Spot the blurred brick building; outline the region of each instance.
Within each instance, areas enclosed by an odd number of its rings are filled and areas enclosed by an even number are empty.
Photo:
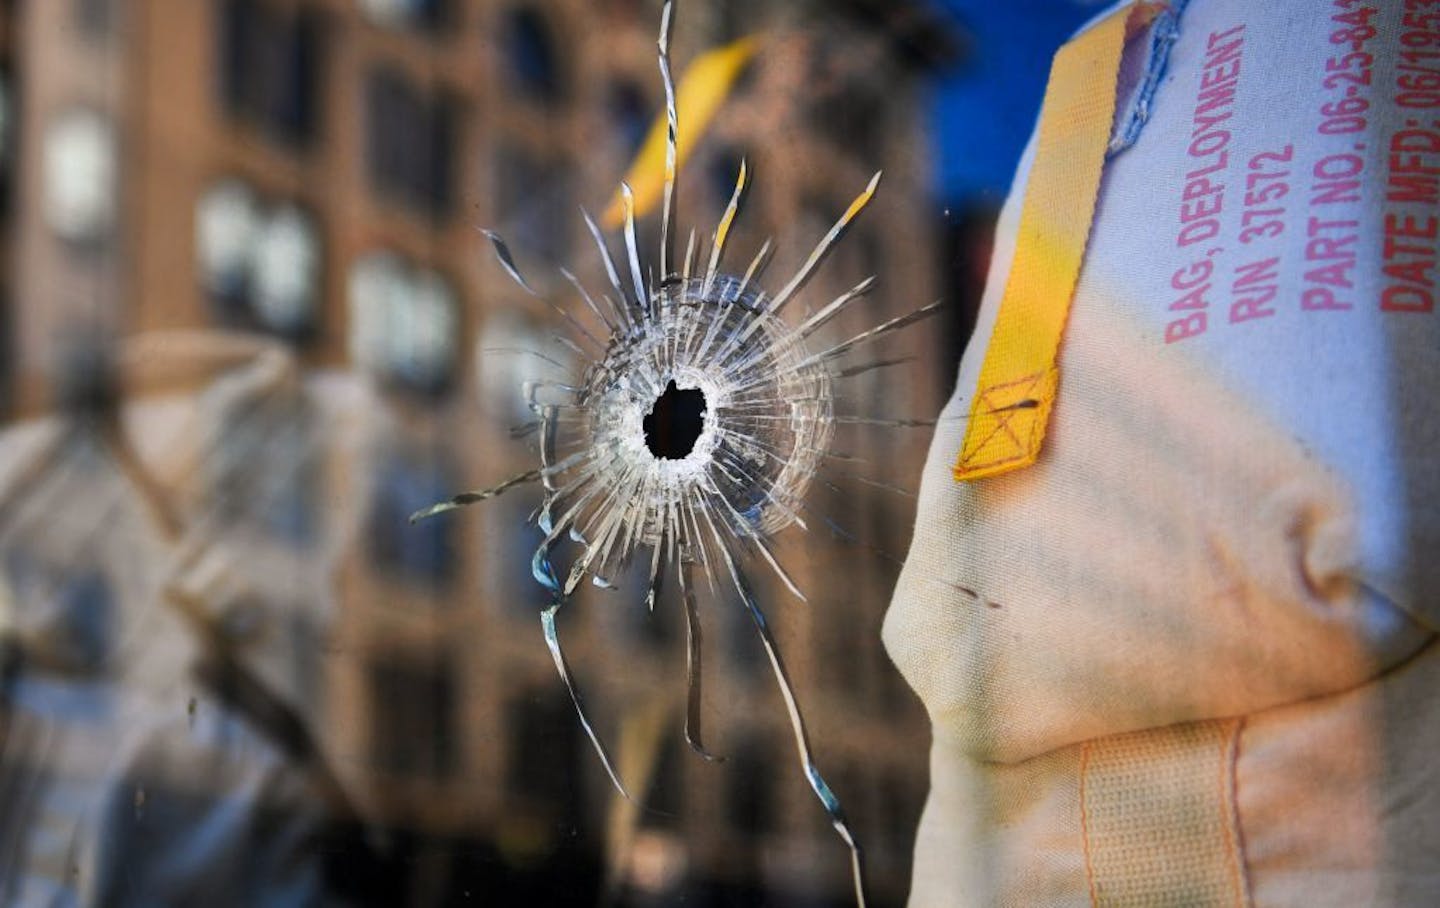
[[[738,607],[709,610],[707,716],[719,766],[692,757],[672,721],[653,760],[651,810],[625,823],[556,678],[535,617],[543,595],[529,575],[534,497],[519,492],[457,516],[410,528],[411,510],[526,467],[534,455],[509,429],[527,418],[518,390],[530,367],[509,348],[551,346],[554,316],[513,288],[481,244],[477,225],[501,231],[538,285],[569,305],[553,266],[593,279],[598,265],[576,207],[603,210],[663,99],[653,54],[659,2],[627,0],[10,0],[0,4],[0,302],[6,348],[0,380],[10,412],[35,414],[53,397],[60,352],[78,331],[118,336],[161,329],[221,327],[276,336],[309,368],[359,374],[375,400],[351,467],[366,476],[329,475],[324,457],[296,468],[256,547],[257,574],[294,558],[323,527],[328,500],[364,489],[363,518],[337,573],[339,609],[319,619],[299,608],[285,631],[304,708],[367,816],[412,844],[409,899],[419,905],[460,898],[487,862],[533,876],[601,863],[620,826],[629,845],[617,882],[635,903],[671,903],[679,890],[711,893],[717,904],[846,904],[846,857],[795,766],[789,732],[762,653]],[[918,3],[685,2],[677,23],[675,64],[740,35],[765,34],[766,45],[683,173],[679,220],[707,238],[746,157],[757,177],[731,251],[742,262],[769,236],[778,239],[772,281],[794,268],[876,168],[888,173],[878,200],[808,292],[826,300],[873,272],[882,290],[841,326],[860,328],[937,298],[918,94],[923,73],[953,53],[945,33]],[[808,606],[766,591],[822,760],[870,853],[877,904],[900,904],[926,774],[924,717],[879,647],[878,629],[914,504],[885,488],[842,480],[815,495],[859,546],[822,527],[787,534],[780,545],[812,599]],[[645,752],[644,716],[675,715],[683,685],[683,631],[671,602],[648,615],[633,585],[616,594],[583,594],[562,626],[593,710],[622,753]],[[946,389],[924,329],[893,344],[917,362],[851,382],[843,412],[922,418],[938,411]],[[927,439],[922,431],[851,427],[836,442],[875,475],[913,486]]]

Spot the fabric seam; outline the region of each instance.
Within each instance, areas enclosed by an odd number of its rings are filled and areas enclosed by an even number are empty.
[[[1241,736],[1246,724],[1246,718],[1242,717],[1234,721],[1225,763],[1229,773],[1228,797],[1230,807],[1228,820],[1234,866],[1234,877],[1237,889],[1237,904],[1247,908],[1253,904],[1249,882],[1248,863],[1245,851],[1245,841],[1239,815],[1239,784],[1238,761]]]
[[[1189,0],[1172,0],[1166,9],[1160,13],[1152,24],[1145,74],[1130,104],[1122,124],[1115,129],[1105,155],[1106,162],[1135,144],[1149,119],[1152,104],[1167,70],[1171,49],[1178,39],[1180,19]]]
[[[1082,745],[1079,770],[1079,805],[1084,865],[1091,906],[1098,906],[1098,894],[1092,859],[1086,798],[1086,781],[1092,744],[1088,742]]]

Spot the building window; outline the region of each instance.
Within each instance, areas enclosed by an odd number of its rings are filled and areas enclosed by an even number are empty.
[[[307,9],[285,14],[261,0],[221,0],[219,51],[219,90],[223,107],[230,116],[253,124],[278,143],[297,148],[307,146],[318,132],[318,111],[322,24],[317,13]]]
[[[733,195],[738,180],[741,163],[745,160],[744,150],[734,146],[727,146],[716,150],[712,155],[706,169],[710,192],[718,207],[726,206]]]
[[[912,854],[920,816],[923,811],[925,798],[923,790],[918,788],[909,776],[892,770],[886,773],[879,783],[879,802],[883,819],[881,827],[885,849],[897,864],[902,863]]]
[[[503,144],[496,155],[497,210],[501,230],[513,248],[556,265],[568,261],[570,231],[574,223],[575,205],[570,170],[560,159],[517,144]]]
[[[362,11],[372,23],[382,27],[394,29],[408,29],[433,32],[438,32],[450,20],[450,3],[445,0],[360,0],[359,5]]]
[[[196,204],[195,241],[201,281],[223,323],[237,327],[261,329],[295,342],[310,340],[318,329],[323,258],[319,233],[308,213],[291,201],[267,204],[242,180],[224,180],[212,187]]]
[[[748,0],[719,0],[713,8],[714,24],[714,38],[716,43],[729,43],[744,37],[755,30],[761,16],[753,7],[753,3]]]
[[[654,113],[645,92],[634,83],[627,80],[612,83],[608,88],[606,96],[607,119],[619,141],[619,145],[626,158],[632,158],[639,150],[650,128]]]
[[[656,21],[661,9],[661,0],[602,0],[598,5],[608,17],[632,22],[639,21],[647,22]]]
[[[83,109],[72,109],[58,115],[49,125],[44,139],[44,174],[43,181],[46,219],[53,232],[64,241],[82,246],[101,245],[109,239],[117,220],[117,142],[112,122],[99,112]]]
[[[461,745],[457,720],[458,692],[452,663],[445,654],[406,655],[391,653],[376,657],[369,670],[371,705],[371,751],[375,767],[385,772],[408,778],[442,781],[453,777],[459,768]]]
[[[17,137],[15,130],[18,122],[16,114],[14,83],[8,71],[0,70],[0,210],[8,210],[11,194],[13,164],[18,147],[16,143]]]
[[[643,606],[642,601],[648,593],[650,582],[650,551],[642,549],[642,553],[633,560],[620,587],[638,599],[625,609],[633,639],[659,651],[667,651],[682,629],[684,604],[674,583],[662,583],[662,590],[657,599],[653,612]],[[691,583],[699,583],[699,572]]]
[[[858,241],[855,253],[856,269],[861,279],[871,276],[884,274],[886,270],[883,266],[884,256],[884,243],[878,227],[879,221],[869,221],[860,225],[856,237]]]
[[[349,345],[352,362],[389,386],[427,396],[441,396],[452,388],[457,367],[460,326],[459,299],[449,281],[434,271],[416,267],[398,255],[386,252],[369,254],[352,265],[349,280]]]
[[[533,556],[547,536],[530,517],[539,504],[538,496],[516,489],[506,496],[514,498],[508,503],[501,501],[485,511],[485,538],[489,556],[485,560],[486,587],[498,601],[496,610],[510,615],[520,621],[533,622],[550,601],[550,594],[534,577],[532,571]]]
[[[458,571],[455,515],[443,515],[411,525],[408,519],[411,514],[453,495],[457,485],[453,472],[445,462],[397,452],[386,458],[379,467],[367,521],[367,547],[372,564],[389,578],[435,593],[444,592],[452,586]]]
[[[811,85],[818,86],[809,104],[808,119],[812,127],[829,141],[836,150],[870,166],[878,165],[888,127],[890,106],[880,88],[885,82],[885,74],[874,71],[872,62],[875,56],[874,49],[856,45],[866,39],[849,35],[845,37],[831,36],[817,42],[810,64]]]
[[[276,334],[291,338],[301,338],[310,335],[317,321],[321,259],[319,238],[308,214],[294,204],[284,203],[271,212],[264,222],[256,240],[252,269],[252,305],[261,324]]]
[[[814,659],[818,666],[816,677],[855,710],[876,707],[880,697],[873,680],[875,671],[874,656],[862,643],[871,639],[851,622],[815,622]],[[855,592],[853,586],[842,589],[833,586],[830,595],[836,597]],[[856,578],[857,586],[869,579]],[[840,597],[831,601],[847,601]]]
[[[650,809],[645,818],[645,825],[649,827],[675,828],[683,824],[685,799],[684,756],[691,752],[679,740],[678,736],[667,736],[658,743],[659,749],[647,796],[643,802]]]
[[[726,648],[726,653],[735,677],[752,684],[756,684],[768,680],[768,670],[764,647],[749,610],[737,591],[727,585],[721,591],[714,602],[721,612]]]
[[[107,39],[113,34],[117,23],[119,0],[72,0],[74,20],[81,34],[88,39],[99,41]]]
[[[805,194],[800,205],[801,224],[807,236],[821,237],[833,226],[846,210],[848,202],[843,203],[827,194],[814,192]]]
[[[447,217],[453,209],[454,144],[458,118],[456,102],[442,93],[427,96],[394,67],[379,64],[366,75],[366,162],[368,177],[377,195],[437,221]]]
[[[483,410],[492,417],[496,429],[513,430],[537,419],[526,399],[524,390],[527,383],[537,381],[557,381],[574,384],[579,374],[573,351],[555,341],[542,324],[510,309],[497,307],[487,314],[475,353],[475,374]]]
[[[545,16],[537,8],[522,7],[509,10],[506,14],[502,32],[504,53],[511,83],[517,92],[533,100],[549,105],[557,103],[562,95],[560,65],[553,33]]]
[[[573,707],[567,697],[551,688],[528,693],[510,702],[506,711],[506,727],[509,734],[508,775],[507,788],[532,804],[552,806],[564,813],[568,821],[585,812],[578,809],[581,790],[579,781],[585,773],[580,759],[591,756],[583,751]]]
[[[725,804],[726,820],[730,827],[748,839],[773,832],[776,809],[773,779],[775,762],[758,739],[752,736],[743,738],[728,761]]]
[[[207,292],[220,310],[231,319],[248,310],[250,267],[260,219],[260,202],[249,185],[237,180],[226,180],[208,190],[196,205],[195,240],[200,277]]]
[[[11,418],[15,394],[15,385],[18,378],[16,364],[18,360],[14,332],[12,307],[8,295],[0,290],[0,419]]]

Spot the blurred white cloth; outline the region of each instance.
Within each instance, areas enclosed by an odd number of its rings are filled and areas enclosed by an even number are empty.
[[[0,706],[0,905],[309,905],[322,901],[324,881],[317,842],[328,808],[304,766],[193,671],[208,655],[198,636],[163,599],[164,587],[177,579],[214,609],[217,626],[234,635],[249,670],[303,714],[308,693],[291,648],[308,646],[314,663],[316,639],[297,639],[290,618],[302,613],[323,626],[340,527],[288,560],[258,553],[238,514],[292,488],[285,478],[320,453],[317,439],[338,438],[323,413],[295,411],[308,398],[291,357],[275,344],[204,334],[135,341],[119,353],[137,386],[168,377],[187,380],[190,390],[124,404],[119,422],[143,469],[153,474],[182,517],[179,538],[164,531],[151,507],[96,431],[53,416],[0,430],[0,637],[11,656]],[[177,575],[177,557],[187,547],[196,554],[194,570]],[[235,469],[262,480],[257,487],[226,474]]]
[[[1038,464],[1011,474],[961,485],[950,476],[1012,256],[1030,152],[1002,216],[978,329],[962,363],[956,395],[942,415],[923,480],[915,537],[885,627],[885,644],[934,721],[931,794],[918,836],[912,905],[1327,905],[1440,903],[1439,708],[1432,694],[1440,664],[1431,640],[1440,620],[1440,470],[1431,454],[1439,432],[1440,334],[1433,312],[1400,310],[1415,299],[1383,235],[1400,223],[1425,233],[1436,208],[1386,195],[1397,138],[1420,123],[1440,140],[1435,111],[1397,107],[1403,2],[1378,2],[1364,24],[1337,20],[1350,6],[1194,0],[1184,12],[1166,73],[1152,99],[1132,98],[1119,123],[1144,122],[1133,145],[1107,162],[1087,254],[1061,348],[1059,393]],[[1359,131],[1339,121],[1346,97],[1367,100]],[[1356,188],[1320,185],[1360,161]],[[1411,258],[1434,263],[1434,233]],[[1234,98],[1202,94],[1233,78]],[[1365,77],[1331,78],[1347,66]]]

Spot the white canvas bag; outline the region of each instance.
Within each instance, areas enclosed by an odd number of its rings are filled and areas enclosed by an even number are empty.
[[[1431,453],[1439,436],[1440,336],[1435,263],[1440,225],[1440,5],[1428,0],[1306,3],[1193,0],[1130,41],[1121,70],[1121,99],[1086,251],[1058,354],[1058,388],[1037,462],[1016,472],[960,483],[953,476],[1008,278],[1035,149],[1032,141],[1003,214],[979,321],[926,464],[914,541],[885,625],[885,644],[933,719],[932,790],[918,836],[912,905],[1059,904],[1440,904],[1440,708],[1435,697],[1440,661],[1431,642],[1440,614],[1440,469]]]

